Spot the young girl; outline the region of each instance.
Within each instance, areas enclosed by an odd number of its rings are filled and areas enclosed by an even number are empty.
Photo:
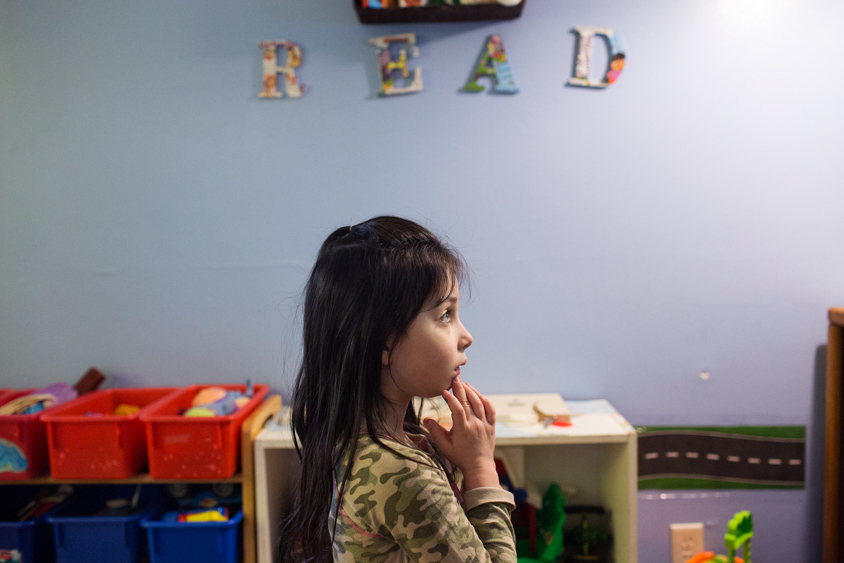
[[[460,257],[419,224],[396,217],[377,217],[355,226],[339,228],[323,242],[306,287],[304,311],[304,353],[294,390],[292,424],[302,468],[293,508],[281,527],[280,561],[404,562],[516,561],[514,532],[508,513],[515,507],[512,494],[500,488],[493,458],[495,412],[490,402],[460,378],[460,367],[466,363],[465,351],[473,339],[458,319],[459,287],[465,271]],[[429,418],[423,427],[411,401],[415,397],[429,398],[444,396],[454,421],[450,431]]]

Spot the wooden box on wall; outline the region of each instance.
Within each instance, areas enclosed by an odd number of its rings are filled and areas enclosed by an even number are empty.
[[[844,482],[844,464],[842,458],[844,435],[844,413],[842,409],[842,379],[844,379],[844,367],[841,362],[844,351],[844,308],[831,308],[829,312],[829,319],[826,374],[826,419],[823,524],[823,563],[839,563],[844,560]]]

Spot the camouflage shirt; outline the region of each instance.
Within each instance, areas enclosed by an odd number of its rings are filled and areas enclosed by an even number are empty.
[[[431,454],[421,449],[430,450],[424,437],[412,437],[420,449],[390,441],[389,446],[410,459],[404,458],[375,443],[368,434],[362,434],[359,440],[351,476],[343,495],[339,519],[337,515],[337,490],[345,467],[338,467],[335,472],[335,490],[329,521],[329,530],[336,528],[333,545],[334,562],[398,563],[403,562],[479,562],[516,563],[515,537],[509,514],[515,507],[512,494],[496,487],[474,489],[463,493],[462,503],[458,500],[459,490],[449,480],[446,472]]]

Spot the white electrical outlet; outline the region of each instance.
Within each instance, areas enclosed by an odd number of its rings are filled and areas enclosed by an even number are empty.
[[[671,540],[671,563],[685,563],[694,556],[699,553],[704,551],[704,523],[680,523],[680,524],[670,524]]]

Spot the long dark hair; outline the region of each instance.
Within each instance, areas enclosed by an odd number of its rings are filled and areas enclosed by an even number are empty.
[[[428,300],[433,297],[442,302],[465,277],[465,266],[459,254],[422,226],[401,217],[380,216],[354,226],[337,229],[323,243],[306,286],[303,325],[303,358],[294,387],[291,424],[302,469],[290,513],[282,522],[279,549],[279,562],[331,561],[333,534],[328,525],[333,491],[333,471],[339,460],[356,449],[360,432],[364,429],[374,441],[389,449],[375,432],[385,432],[386,412],[381,393],[381,353],[402,336]],[[410,404],[405,414],[404,431],[427,435],[419,420],[419,414]],[[348,463],[342,478],[337,484],[340,499],[351,474],[352,464]]]

